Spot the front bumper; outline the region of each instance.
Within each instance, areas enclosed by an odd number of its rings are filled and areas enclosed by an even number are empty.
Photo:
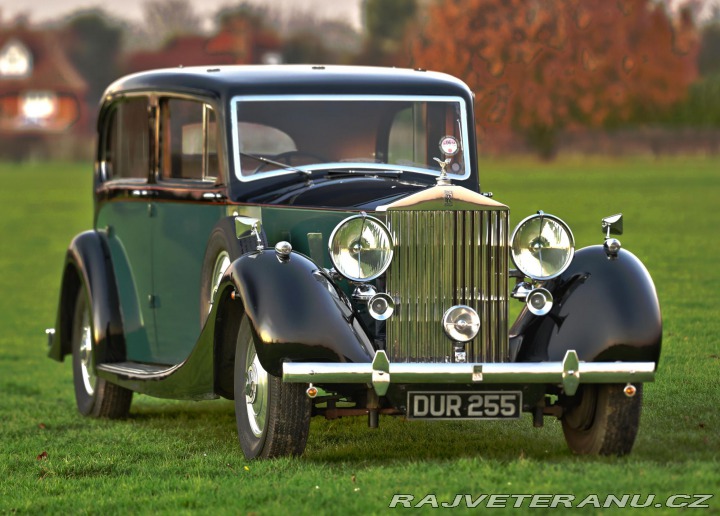
[[[575,350],[568,350],[561,362],[507,363],[390,363],[384,351],[377,351],[372,363],[283,363],[283,381],[290,383],[313,383],[322,384],[345,383],[371,383],[379,397],[385,395],[391,382],[395,384],[431,383],[442,384],[560,384],[567,395],[574,395],[580,383],[612,383],[635,382],[640,383],[654,380],[656,364],[652,362],[580,362]]]

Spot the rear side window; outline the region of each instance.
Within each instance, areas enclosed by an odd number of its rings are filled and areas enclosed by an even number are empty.
[[[214,181],[218,177],[219,165],[217,146],[217,123],[215,114],[211,107],[201,102],[182,99],[165,99],[162,104],[161,177],[166,180]]]
[[[147,179],[150,168],[150,124],[148,114],[148,99],[144,97],[135,97],[120,101],[115,105],[106,130],[104,156],[107,179]]]

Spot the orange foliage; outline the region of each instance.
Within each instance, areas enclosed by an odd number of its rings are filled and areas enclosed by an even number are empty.
[[[688,15],[673,21],[659,4],[649,0],[548,0],[530,2],[526,0],[441,0],[429,8],[427,23],[414,43],[412,53],[415,66],[439,70],[461,77],[475,91],[480,134],[492,135],[493,128],[515,129],[527,133],[539,127],[553,131],[578,125],[600,126],[609,120],[624,121],[635,113],[667,106],[683,98],[688,85],[696,78],[697,39],[694,26]]]

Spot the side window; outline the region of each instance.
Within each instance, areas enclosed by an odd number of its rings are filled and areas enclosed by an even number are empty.
[[[218,141],[217,134],[218,128],[215,113],[211,107],[201,102],[181,99],[165,99],[162,103],[162,140],[161,177],[166,180],[214,181],[219,173]]]
[[[148,116],[148,100],[144,97],[135,97],[120,101],[115,106],[106,129],[103,160],[107,171],[107,179],[147,179],[150,168],[150,126]]]

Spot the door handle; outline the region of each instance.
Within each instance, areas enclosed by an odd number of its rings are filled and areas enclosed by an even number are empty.
[[[130,192],[130,196],[134,198],[154,198],[158,196],[158,192],[154,190],[141,189],[137,189]]]

